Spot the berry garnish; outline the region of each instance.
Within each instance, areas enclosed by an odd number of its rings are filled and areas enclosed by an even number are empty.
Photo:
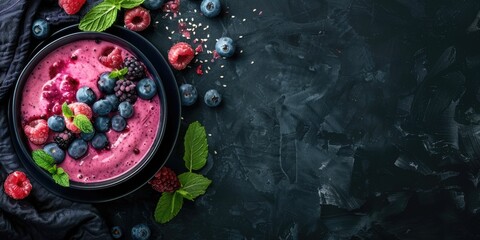
[[[62,132],[57,134],[54,136],[54,140],[60,148],[66,150],[72,141],[73,141],[74,137],[73,133],[68,130],[66,130]]]
[[[104,116],[109,114],[112,111],[113,107],[109,100],[102,99],[97,101],[93,104],[92,109],[94,113],[100,116]]]
[[[187,43],[183,42],[179,42],[171,47],[168,53],[168,59],[173,68],[177,70],[181,70],[185,69],[190,62],[191,62],[194,57],[194,51],[192,47]]]
[[[129,80],[120,80],[116,82],[116,85],[114,89],[115,93],[115,94],[118,98],[120,102],[126,101],[133,104],[137,101],[136,85],[135,83]]]
[[[144,78],[137,83],[136,88],[138,96],[139,97],[142,99],[147,100],[151,99],[156,95],[157,91],[156,85],[154,81],[152,79],[148,78]]]
[[[193,105],[196,101],[198,97],[198,94],[196,89],[193,85],[189,84],[182,84],[180,87],[180,92],[181,102],[183,106],[189,106]]]
[[[133,80],[138,80],[144,77],[145,75],[145,68],[143,65],[137,58],[133,57],[127,57],[123,62],[123,66],[127,68],[127,72],[124,77],[128,80],[135,81]]]
[[[140,7],[137,7],[130,9],[125,12],[124,19],[125,27],[133,31],[142,31],[146,29],[150,24],[151,20],[150,14],[148,10],[144,8]]]
[[[65,125],[64,117],[59,115],[53,115],[48,118],[47,123],[48,127],[53,131],[57,132],[61,132],[64,131],[66,126]]]
[[[100,117],[96,117],[93,124],[96,131],[99,132],[106,132],[109,130],[111,122],[110,118],[105,116],[98,116]]]
[[[209,17],[214,17],[219,15],[221,10],[221,5],[219,0],[203,0],[200,5],[200,9],[204,16]]]
[[[133,110],[133,106],[128,102],[121,102],[118,107],[119,115],[123,117],[124,118],[128,119],[129,118],[133,115],[134,111]]]
[[[92,111],[92,110],[87,104],[80,102],[76,102],[68,105],[69,108],[73,111],[73,115],[77,115],[81,114],[85,115],[88,119],[91,119],[93,114]]]
[[[103,133],[99,132],[98,134],[97,132],[91,141],[92,147],[96,149],[104,149],[108,144],[108,139],[105,133]]]
[[[82,139],[75,139],[69,146],[67,151],[70,156],[75,159],[78,159],[85,155],[88,149],[88,145],[87,142]]]
[[[126,121],[123,117],[119,115],[116,115],[112,117],[111,121],[112,129],[115,131],[120,132],[124,130],[126,126]]]
[[[156,10],[160,8],[163,4],[166,1],[164,0],[146,0],[143,2],[143,6],[148,9],[151,10]]]
[[[71,15],[75,14],[80,11],[80,10],[86,1],[87,0],[59,0],[58,2],[60,7],[64,9],[67,14]]]
[[[47,21],[43,19],[38,19],[34,21],[32,25],[32,32],[35,38],[40,39],[44,39],[47,37],[48,37],[50,31],[50,27]]]
[[[24,131],[26,135],[30,142],[34,144],[39,145],[43,144],[47,141],[49,132],[49,128],[46,120],[42,119],[38,119],[30,122],[24,127]]]
[[[149,227],[145,224],[141,223],[143,224],[138,224],[131,228],[131,236],[133,240],[148,240],[150,237],[151,233]]]
[[[206,91],[204,98],[204,102],[205,102],[207,106],[211,107],[215,107],[219,105],[220,104],[222,100],[222,96],[217,90],[213,89]]]
[[[98,79],[97,84],[97,85],[100,91],[106,94],[110,94],[114,93],[114,88],[116,84],[116,79],[112,78],[109,77],[110,73],[111,72],[105,72],[101,74],[100,75]]]
[[[176,190],[180,187],[180,183],[174,171],[167,167],[163,167],[155,174],[154,178],[147,183],[151,184],[152,188],[157,191],[160,192],[173,192]]]
[[[115,111],[117,109],[120,102],[118,98],[115,94],[112,94],[105,96],[105,100],[109,101]]]
[[[95,130],[89,133],[85,133],[85,132],[80,133],[80,135],[81,139],[82,139],[88,142],[89,141],[91,141],[95,134],[96,133]]]
[[[63,162],[65,158],[65,151],[62,150],[57,143],[50,143],[46,145],[45,145],[43,149],[43,150],[53,158],[55,162],[56,163],[58,164]]]
[[[235,46],[232,39],[228,37],[223,37],[219,39],[218,40],[215,45],[215,49],[218,54],[223,57],[232,57],[235,51]]]
[[[89,87],[85,86],[80,88],[79,88],[76,93],[76,98],[78,102],[82,102],[87,104],[90,105],[94,103],[96,99],[96,97],[95,92]]]
[[[26,198],[30,193],[32,188],[32,186],[30,182],[25,173],[24,173],[20,171],[17,171],[10,173],[7,177],[4,183],[4,190],[6,194],[12,198],[17,200]]]
[[[120,48],[115,47],[106,47],[102,52],[98,59],[104,66],[117,69],[121,67],[123,61]]]

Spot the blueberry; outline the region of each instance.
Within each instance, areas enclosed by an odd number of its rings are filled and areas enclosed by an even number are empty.
[[[118,226],[114,226],[113,228],[112,226],[111,233],[111,234],[114,239],[118,239],[122,237],[122,231],[120,227]]]
[[[58,164],[63,162],[65,158],[65,152],[59,147],[57,143],[50,143],[46,145],[45,145],[43,149],[46,153],[53,157],[54,161]]]
[[[93,125],[97,132],[106,132],[109,130],[110,124],[110,118],[102,116],[100,116],[95,118],[94,123]]]
[[[120,116],[124,117],[126,119],[130,118],[133,114],[133,107],[129,102],[125,101],[125,102],[120,103],[118,108]]]
[[[32,32],[35,38],[40,39],[44,39],[47,37],[48,37],[50,31],[50,27],[47,21],[43,19],[38,19],[34,21],[32,25]]]
[[[92,140],[92,139],[95,134],[95,130],[89,133],[82,132],[80,133],[80,137],[84,140],[88,142],[88,141]]]
[[[106,94],[110,94],[114,93],[114,88],[116,85],[116,79],[112,78],[109,77],[110,72],[103,72],[99,77],[98,82],[97,80],[97,85],[100,91]]]
[[[164,0],[146,0],[143,2],[143,6],[148,9],[151,10],[156,10],[160,8],[164,2]]]
[[[116,115],[112,117],[111,121],[112,129],[115,131],[119,132],[124,130],[126,126],[126,121],[123,117],[119,115]]]
[[[198,94],[196,89],[193,85],[189,84],[182,84],[180,87],[180,92],[181,102],[183,106],[189,106],[193,105],[196,101],[198,97]]]
[[[75,139],[69,146],[67,151],[70,156],[75,159],[78,159],[85,155],[88,149],[88,145],[87,142],[82,139]]]
[[[232,39],[228,37],[222,37],[216,42],[215,47],[215,49],[220,56],[225,57],[232,57],[235,51],[235,46]]]
[[[221,5],[219,0],[203,0],[200,5],[200,9],[204,16],[209,17],[214,17],[219,15],[221,10]]]
[[[144,78],[137,83],[136,88],[138,96],[139,97],[142,99],[148,100],[153,98],[157,92],[156,84],[155,83],[152,79],[148,78]]]
[[[113,108],[112,110],[114,109],[118,109],[118,106],[120,102],[119,101],[118,97],[114,94],[110,94],[110,95],[105,96],[105,99],[109,101],[111,104]]]
[[[105,133],[96,133],[91,142],[93,148],[98,149],[102,149],[106,147],[108,143],[108,139]]]
[[[47,123],[48,127],[53,131],[57,132],[61,132],[64,131],[66,126],[63,116],[57,115],[53,115],[48,118]]]
[[[112,111],[113,108],[111,103],[110,102],[110,101],[103,99],[102,99],[95,102],[92,107],[92,111],[96,114],[102,116],[104,116],[108,114]]]
[[[76,98],[78,102],[82,102],[87,104],[90,105],[94,103],[96,99],[96,96],[94,92],[90,87],[85,86],[78,89],[76,94]]]
[[[216,90],[215,89],[211,89],[206,92],[204,96],[204,100],[207,106],[211,107],[215,107],[217,106],[221,103],[222,99],[222,95]]]
[[[143,224],[138,224],[132,227],[131,231],[131,235],[132,239],[137,240],[145,240],[149,239],[151,233],[149,227],[145,224],[141,223]]]

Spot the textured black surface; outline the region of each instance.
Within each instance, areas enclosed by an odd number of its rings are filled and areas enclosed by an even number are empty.
[[[205,75],[195,74],[196,62],[189,69],[175,73],[179,84],[186,82],[194,84],[202,95],[210,88],[217,88],[225,96],[221,107],[212,109],[200,102],[183,110],[181,137],[190,123],[197,120],[206,126],[210,148],[207,166],[201,172],[214,181],[206,194],[193,202],[187,201],[177,217],[167,224],[160,225],[153,221],[153,211],[160,195],[147,185],[134,193],[116,201],[95,205],[109,226],[120,225],[127,234],[133,225],[144,222],[152,229],[153,239],[480,239],[479,223],[480,195],[479,183],[480,157],[480,62],[479,31],[475,21],[480,4],[477,0],[443,0],[431,1],[409,0],[308,0],[220,1],[228,8],[219,18],[207,19],[198,13],[199,1],[182,0],[180,8],[181,15],[171,19],[160,11],[152,12],[155,26],[142,33],[165,55],[173,42],[188,41],[178,33],[178,20],[188,18],[190,22],[202,23],[202,27],[197,28],[196,37],[209,39],[203,52],[195,58],[209,62],[202,64]],[[239,45],[234,59],[210,61],[215,38],[230,35]],[[168,165],[178,173],[184,172],[182,136]]]

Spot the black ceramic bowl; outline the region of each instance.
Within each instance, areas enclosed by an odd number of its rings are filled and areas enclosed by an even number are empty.
[[[151,177],[152,173],[151,169],[147,170],[145,169],[155,165],[157,171],[163,164],[150,164],[161,144],[165,131],[168,113],[168,107],[166,94],[163,85],[162,80],[156,68],[145,55],[142,51],[135,47],[132,43],[117,36],[107,33],[79,32],[73,32],[62,36],[50,42],[37,52],[23,70],[15,87],[10,105],[10,114],[11,128],[14,136],[15,146],[21,161],[28,173],[32,177],[49,189],[58,194],[74,200],[85,201],[90,201],[81,197],[75,197],[84,192],[96,192],[100,194],[107,192],[111,189],[118,189],[127,184],[130,188],[137,188],[131,184],[141,186]],[[97,40],[110,42],[130,51],[134,55],[146,66],[148,71],[157,84],[158,94],[160,99],[161,109],[159,127],[153,145],[143,159],[133,168],[119,176],[113,179],[94,183],[85,183],[70,181],[70,187],[66,188],[56,186],[49,174],[35,164],[31,156],[31,151],[26,138],[23,132],[20,113],[20,104],[22,96],[23,88],[32,71],[43,58],[56,49],[67,44],[80,40]],[[134,180],[136,176],[147,171],[149,176],[141,178],[143,181]],[[119,191],[119,194],[111,193],[109,195],[123,195],[125,191]],[[105,199],[99,196],[98,201],[102,201]],[[91,198],[95,199],[95,195]]]

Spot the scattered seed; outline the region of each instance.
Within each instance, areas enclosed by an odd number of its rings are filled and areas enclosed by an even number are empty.
[[[253,12],[256,12],[257,10],[258,9],[253,9]]]
[[[209,133],[208,136],[211,137],[213,135]]]
[[[214,150],[214,154],[217,154],[217,151]]]
[[[240,53],[243,53],[243,48],[241,51],[240,49]]]
[[[254,61],[251,61],[251,64],[254,64]]]
[[[226,88],[227,86],[228,85],[224,84],[223,87]]]
[[[231,17],[232,19],[236,17],[234,16],[233,14]]]
[[[245,18],[241,21],[245,22],[247,20]]]
[[[222,65],[219,67],[224,68],[224,65]]]
[[[223,75],[219,77],[222,79],[225,77]]]
[[[242,39],[244,37],[241,35],[240,34],[239,39]]]

